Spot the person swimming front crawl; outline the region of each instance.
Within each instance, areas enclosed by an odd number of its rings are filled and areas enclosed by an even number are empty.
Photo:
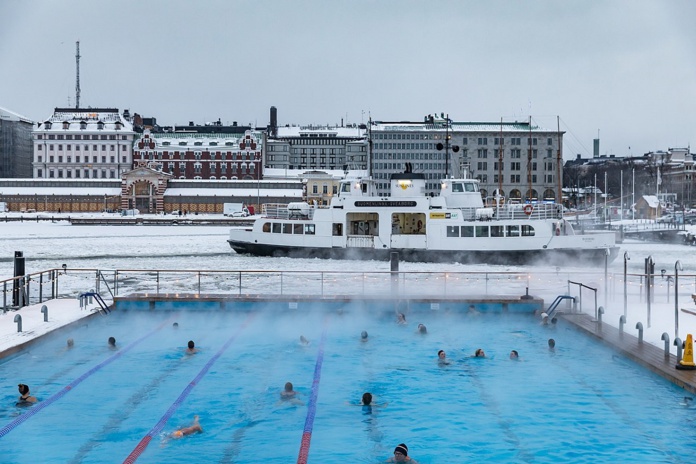
[[[203,432],[202,428],[199,423],[199,415],[194,416],[194,423],[190,426],[184,427],[173,432],[171,435],[174,438],[182,438],[185,436],[190,435],[194,433],[201,433]]]

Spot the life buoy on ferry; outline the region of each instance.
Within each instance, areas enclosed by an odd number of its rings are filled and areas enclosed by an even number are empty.
[[[533,211],[533,206],[534,205],[528,204],[524,206],[523,210],[526,215],[531,215]]]
[[[555,229],[555,234],[556,236],[560,236],[561,235],[561,231],[559,226],[557,225]]]

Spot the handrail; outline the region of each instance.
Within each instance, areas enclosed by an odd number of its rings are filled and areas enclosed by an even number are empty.
[[[598,315],[597,292],[597,288],[590,287],[580,282],[576,282],[568,280],[568,293],[570,293],[570,284],[578,285],[579,290],[580,310],[582,313],[582,288],[585,288],[594,292],[595,319],[598,319]]]

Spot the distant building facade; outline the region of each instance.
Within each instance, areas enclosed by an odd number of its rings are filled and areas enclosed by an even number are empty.
[[[31,165],[33,148],[32,137],[33,122],[27,118],[0,107],[0,178],[32,178],[32,172]]]
[[[367,169],[368,163],[366,129],[357,125],[347,127],[317,126],[291,126],[279,127],[268,131],[266,154],[264,166],[268,168],[313,171],[317,170],[356,169]]]
[[[395,172],[402,172],[406,162],[412,163],[413,171],[425,174],[427,193],[439,193],[440,181],[445,175],[457,177],[468,175],[479,180],[482,196],[490,202],[498,190],[500,196],[507,200],[515,202],[550,200],[558,199],[559,190],[558,173],[562,176],[562,161],[560,168],[558,162],[563,133],[543,129],[524,122],[485,123],[481,122],[455,122],[443,116],[428,116],[421,122],[371,122],[369,126],[373,177],[377,180],[378,192],[388,196],[390,175]]]
[[[135,142],[133,153],[134,167],[147,166],[171,175],[173,179],[214,180],[257,180],[262,178],[262,166],[264,133],[248,129],[241,133],[210,132],[174,132],[156,133],[146,130]]]
[[[135,133],[127,109],[122,115],[118,109],[102,108],[74,109],[70,108],[55,108],[53,115],[45,121],[39,123],[33,133],[33,161],[32,165],[33,177],[39,179],[117,179],[132,168],[132,148]]]

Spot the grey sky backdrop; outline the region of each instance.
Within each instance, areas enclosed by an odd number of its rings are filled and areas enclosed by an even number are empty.
[[[268,124],[270,106],[277,106],[280,124],[332,124],[379,120],[421,120],[425,114],[445,112],[458,121],[532,120],[543,127],[556,130],[556,115],[566,133],[563,157],[591,156],[593,140],[600,130],[601,154],[632,155],[696,144],[696,2],[689,0],[409,1],[287,1],[121,0],[112,2],[67,0],[62,1],[0,0],[0,106],[39,121],[51,116],[53,107],[75,105],[75,40],[81,41],[81,106],[127,108],[166,125],[213,121]]]

